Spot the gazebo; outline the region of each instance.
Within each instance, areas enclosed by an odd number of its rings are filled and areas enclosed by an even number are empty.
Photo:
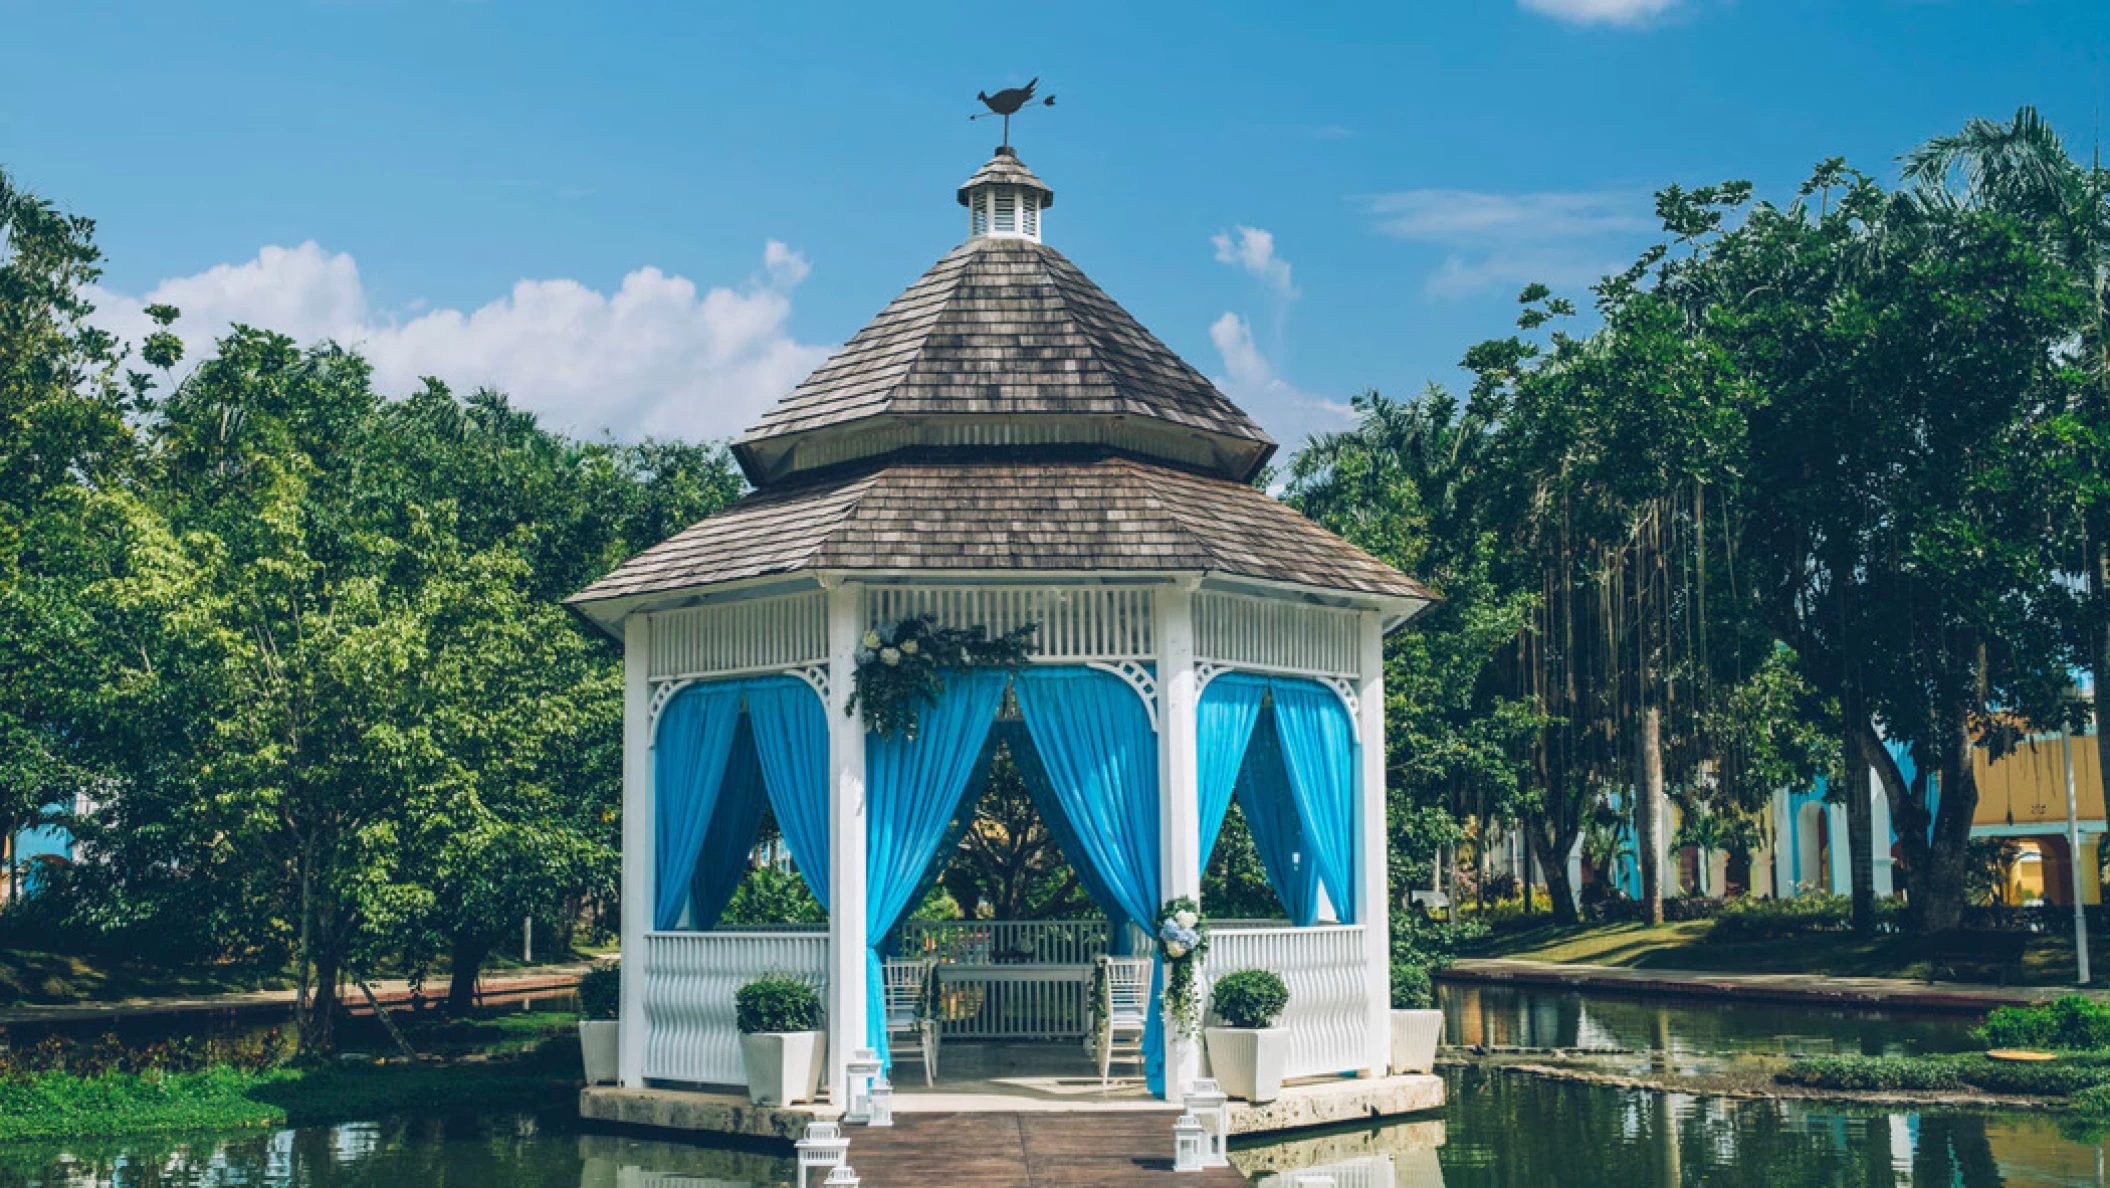
[[[736,987],[762,972],[793,972],[824,988],[830,1091],[840,1105],[852,1052],[884,1042],[874,983],[878,951],[922,891],[994,729],[1031,756],[1051,825],[1112,925],[1084,948],[1122,948],[1123,923],[1149,929],[1162,903],[1201,895],[1202,871],[1235,794],[1291,919],[1217,923],[1201,982],[1247,966],[1277,970],[1290,989],[1288,1077],[1383,1073],[1389,1056],[1383,639],[1432,600],[1422,585],[1319,527],[1252,484],[1276,447],[1266,433],[1043,239],[1055,194],[1005,145],[958,190],[969,234],[731,447],[754,490],[728,509],[641,553],[568,601],[626,649],[620,1081],[625,1087],[742,1085],[732,1001]],[[868,638],[910,617],[998,634],[1031,624],[1029,656],[1015,667],[953,671],[914,736],[872,734],[848,706],[859,664],[874,661]],[[826,930],[711,928],[741,872],[765,800],[803,878],[829,914]],[[1161,1045],[1153,1028],[1151,1089],[1174,1101],[1199,1070],[1194,1044]]]

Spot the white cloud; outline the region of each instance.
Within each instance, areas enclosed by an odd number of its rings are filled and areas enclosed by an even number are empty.
[[[1633,27],[1643,25],[1678,5],[1682,0],[1519,0],[1520,7],[1576,24],[1607,24]]]
[[[1350,405],[1313,396],[1294,387],[1281,377],[1277,369],[1259,348],[1247,319],[1233,312],[1225,312],[1210,327],[1209,336],[1219,355],[1225,374],[1213,380],[1225,394],[1250,412],[1260,413],[1287,433],[1291,445],[1309,434],[1349,427],[1356,418]]]
[[[1212,237],[1216,261],[1236,265],[1266,283],[1283,300],[1294,300],[1300,294],[1292,282],[1291,267],[1287,261],[1276,255],[1273,235],[1267,230],[1240,225],[1234,233],[1220,233]]]
[[[1656,230],[1647,194],[1625,191],[1551,192],[1508,194],[1448,189],[1421,189],[1376,195],[1365,202],[1381,234],[1448,249],[1442,265],[1425,280],[1425,291],[1432,297],[1455,298],[1502,286],[1541,282],[1558,287],[1581,287],[1620,267],[1626,240]]]
[[[361,349],[374,365],[380,390],[398,396],[432,374],[461,392],[488,384],[558,428],[591,435],[605,429],[629,440],[649,434],[694,439],[722,438],[740,431],[824,358],[828,348],[796,342],[787,329],[793,291],[812,271],[806,257],[773,239],[765,245],[761,271],[742,284],[699,290],[694,282],[649,266],[630,272],[610,295],[569,279],[520,280],[509,293],[468,312],[455,309],[422,310],[422,300],[393,313],[372,308],[351,254],[329,252],[315,243],[261,249],[256,259],[162,282],[143,296],[95,292],[98,324],[136,343],[151,327],[142,310],[157,301],[179,306],[187,359],[196,361],[234,321],[282,332],[306,344],[327,338]]]

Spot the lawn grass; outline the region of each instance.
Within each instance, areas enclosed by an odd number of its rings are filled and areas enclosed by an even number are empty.
[[[1466,955],[1633,968],[1710,972],[1795,973],[1847,977],[1887,977],[1925,980],[1930,970],[1915,938],[1901,935],[1863,937],[1844,932],[1817,931],[1789,937],[1731,942],[1712,940],[1713,920],[1647,925],[1634,923],[1506,928],[1489,936]],[[2018,985],[2071,985],[2074,974],[2073,951],[2068,937],[2045,933],[2029,937]]]
[[[189,997],[232,992],[291,988],[284,972],[229,965],[172,969],[95,956],[20,948],[0,948],[0,1006],[51,1005],[145,997]]]

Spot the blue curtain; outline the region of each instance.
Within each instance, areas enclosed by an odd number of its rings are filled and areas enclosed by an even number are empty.
[[[1100,876],[1095,865],[1082,857],[1083,847],[1033,745],[1029,731],[1021,722],[998,722],[995,733],[1009,748],[1037,813],[1048,827],[1065,859],[1078,876],[1087,894],[1110,921],[1110,941],[1115,955],[1127,955],[1128,943],[1127,930],[1120,925],[1127,915]]]
[[[1073,864],[1091,867],[1112,902],[1106,905],[1148,930],[1162,900],[1159,842],[1158,745],[1144,705],[1133,688],[1113,675],[1086,668],[1041,668],[1019,673],[1016,685],[1018,702],[1040,764],[1077,848],[1067,854]],[[1163,1093],[1163,1040],[1159,1007],[1163,971],[1154,964],[1151,1001],[1144,1042],[1147,1080],[1153,1092]]]
[[[971,669],[946,673],[944,692],[921,712],[918,737],[868,735],[867,936],[872,946],[881,944],[908,908],[952,823],[984,746],[1008,676],[1001,670]],[[882,976],[877,947],[868,948],[868,1044],[891,1066],[885,1039]]]
[[[739,718],[741,693],[738,683],[694,685],[676,694],[662,710],[654,750],[655,777],[657,886],[655,890],[654,925],[659,931],[676,928],[688,903],[690,885],[720,791]]]
[[[830,841],[829,734],[825,707],[813,688],[796,677],[764,677],[745,683],[748,715],[769,802],[798,871],[824,911],[830,900],[829,845]]]
[[[714,926],[748,871],[748,860],[754,848],[766,796],[752,723],[744,719],[736,729],[717,800],[710,818],[690,887],[689,928],[706,931]]]
[[[1272,682],[1273,718],[1305,845],[1338,918],[1344,923],[1355,923],[1353,824],[1355,753],[1352,728],[1345,705],[1334,691],[1309,680],[1277,678]]]
[[[1295,927],[1313,925],[1317,914],[1317,866],[1305,855],[1307,850],[1272,714],[1259,717],[1238,778],[1236,795],[1268,880]]]
[[[1198,798],[1200,833],[1200,865],[1206,870],[1228,809],[1268,687],[1267,678],[1233,671],[1215,677],[1205,689],[1197,707]]]

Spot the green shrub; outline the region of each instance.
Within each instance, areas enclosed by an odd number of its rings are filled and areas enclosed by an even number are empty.
[[[619,965],[614,962],[597,962],[580,980],[577,990],[581,1019],[603,1021],[619,1018],[621,974]]]
[[[1778,1078],[1787,1083],[1820,1088],[1859,1091],[1953,1091],[1967,1087],[1962,1075],[1954,1062],[1936,1058],[1835,1056],[1803,1059],[1792,1062]]]
[[[821,1002],[817,990],[807,982],[791,975],[771,974],[757,978],[740,987],[736,993],[736,1026],[742,1034],[793,1032],[819,1030],[821,1018]]]
[[[1434,990],[1430,969],[1425,965],[1412,962],[1394,962],[1391,967],[1391,1007],[1396,1010],[1427,1009],[1434,1005]]]
[[[1740,941],[1779,938],[1823,931],[1843,931],[1850,925],[1851,901],[1846,895],[1806,894],[1786,899],[1776,899],[1745,896],[1728,901],[1716,915],[1710,938],[1719,941]]]
[[[1211,993],[1211,1003],[1216,1014],[1231,1028],[1247,1029],[1268,1027],[1288,1005],[1289,993],[1281,978],[1272,971],[1263,969],[1245,969],[1229,974],[1215,983]]]
[[[1989,1047],[2081,1051],[2110,1050],[2110,1008],[2079,995],[2068,995],[2048,1004],[2026,1007],[2001,1007],[1993,1010],[1975,1035]]]
[[[745,875],[721,915],[718,923],[729,926],[823,923],[828,918],[799,873],[765,865],[751,870]]]
[[[1997,1061],[1980,1057],[1963,1064],[1962,1075],[1973,1087],[1992,1093],[2049,1096],[2069,1096],[2110,1080],[2110,1070],[2099,1065],[2071,1063],[2065,1060],[2041,1063]]]

